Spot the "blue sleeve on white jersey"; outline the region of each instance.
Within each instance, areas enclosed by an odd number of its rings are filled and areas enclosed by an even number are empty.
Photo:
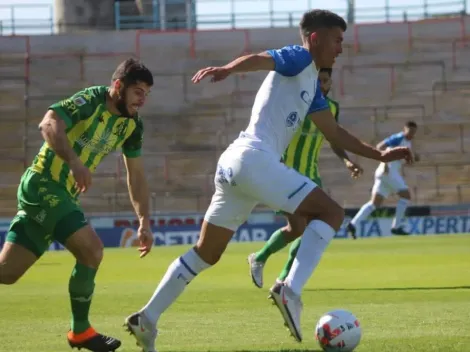
[[[384,140],[384,144],[388,147],[395,147],[399,146],[402,142],[404,138],[404,134],[405,133],[401,132],[390,136]]]
[[[304,48],[298,45],[293,45],[289,46],[286,46],[280,49],[267,51],[273,58],[275,62],[275,71],[280,74],[284,76],[292,77],[297,75],[301,72],[308,66],[313,62],[312,58],[309,52]]]
[[[314,98],[310,106],[307,114],[310,114],[316,112],[322,111],[330,108],[326,98],[324,96],[321,91],[320,86],[320,81],[318,81],[317,86],[317,87]]]

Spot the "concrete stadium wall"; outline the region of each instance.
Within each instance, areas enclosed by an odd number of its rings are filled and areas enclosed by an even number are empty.
[[[183,50],[191,50],[194,55],[199,51],[214,50],[228,50],[232,51],[236,49],[254,51],[278,47],[283,45],[299,43],[299,36],[297,28],[267,28],[269,29],[229,30],[211,30],[192,33],[187,32],[119,31],[105,31],[81,33],[72,33],[50,36],[41,35],[28,37],[0,37],[0,50],[1,54],[12,53],[23,53],[28,49],[30,54],[46,53],[51,54],[69,52],[99,53],[106,52],[135,52],[139,45],[142,51],[148,49],[157,50],[164,54]],[[396,48],[395,44],[402,46],[413,45],[423,45],[430,41],[445,41],[451,38],[465,37],[470,31],[470,20],[466,17],[441,20],[433,20],[405,23],[373,24],[360,24],[348,29],[345,35],[345,43],[358,52],[365,47],[375,47],[375,50],[386,50],[392,48]],[[77,15],[77,20],[81,20],[74,10],[67,11],[68,5],[73,0],[60,0],[65,6],[58,10],[64,17]],[[79,1],[84,6],[91,6],[87,0],[73,1],[76,8]],[[85,14],[83,20],[91,20],[99,22],[99,18],[87,19]],[[111,0],[101,0],[106,2]]]

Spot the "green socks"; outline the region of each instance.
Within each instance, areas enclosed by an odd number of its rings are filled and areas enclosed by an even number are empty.
[[[97,270],[83,265],[84,264],[76,263],[71,275],[69,282],[69,291],[72,313],[72,317],[71,328],[73,332],[77,334],[85,331],[91,326],[88,319],[89,312],[94,289],[94,280]]]
[[[281,272],[281,273],[278,278],[280,281],[284,281],[288,275],[293,263],[300,245],[301,239],[301,237],[298,237],[292,244],[289,250],[289,256],[287,261]]]
[[[284,234],[281,228],[277,230],[277,231],[273,233],[262,249],[256,253],[255,260],[259,262],[265,263],[271,254],[273,254],[284,248],[287,244]]]

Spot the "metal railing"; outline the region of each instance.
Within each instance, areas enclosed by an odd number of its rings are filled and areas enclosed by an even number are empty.
[[[145,0],[139,15],[134,2],[115,2],[115,17],[116,29],[156,29],[163,30],[170,29],[174,30],[195,29],[223,29],[273,27],[295,27],[306,9],[313,8],[319,4],[312,0],[289,0],[288,6],[284,0],[260,0],[248,2],[247,0],[197,0],[169,0],[163,1]],[[385,6],[358,8],[351,10],[346,8],[336,9],[324,6],[355,23],[374,22],[404,22],[423,19],[449,17],[465,14],[467,10],[465,0],[457,0],[434,3],[425,0],[420,4],[412,4],[405,6],[394,6],[392,1],[386,1]],[[171,17],[165,15],[164,4],[182,7],[177,11],[173,11]]]
[[[47,34],[54,34],[54,23],[53,6],[46,4],[15,4],[13,5],[0,5],[0,35]]]

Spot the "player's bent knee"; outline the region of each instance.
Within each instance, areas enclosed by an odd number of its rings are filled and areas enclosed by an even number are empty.
[[[339,230],[344,219],[344,209],[336,202],[331,198],[320,188],[316,188],[311,192],[309,193],[296,210],[295,215],[300,215],[309,220],[310,221],[316,219],[324,222],[331,226],[335,231]]]
[[[87,266],[97,269],[103,260],[104,252],[102,245],[101,247],[94,249],[93,249],[83,258],[79,260],[78,261]]]
[[[225,250],[227,245],[219,241],[215,243],[210,243],[207,241],[199,241],[194,248],[196,252],[204,262],[211,265],[215,265],[220,259]]]
[[[11,273],[7,265],[8,265],[6,261],[3,257],[1,253],[0,255],[0,284],[9,285],[11,285],[17,282],[21,276],[22,275],[16,275]]]
[[[194,248],[196,252],[204,262],[208,264],[213,265],[217,263],[220,259],[233,235],[234,231],[229,229],[214,225],[206,221],[204,221],[202,225],[199,240]]]
[[[194,248],[196,252],[204,262],[210,265],[215,265],[220,259],[225,249],[216,251],[212,250],[208,250],[202,247],[195,246],[197,247]]]
[[[345,214],[345,213],[344,209],[335,202],[335,206],[331,208],[331,213],[329,217],[331,222],[327,222],[335,231],[339,231],[340,228],[344,220]]]
[[[290,226],[287,226],[282,229],[284,236],[284,240],[285,238],[286,242],[290,242],[301,236],[303,233],[303,231],[298,228],[294,228]],[[305,227],[302,229],[305,230]]]
[[[340,228],[344,220],[345,212],[343,208],[337,203],[334,200],[330,199],[330,202],[325,203],[323,210],[318,216],[311,220],[320,220],[327,224],[337,232]]]
[[[86,225],[77,231],[68,238],[65,244],[66,248],[72,253],[78,262],[86,266],[97,269],[102,261],[104,252],[103,249],[104,247],[102,242],[94,230],[90,225]]]
[[[38,258],[33,252],[19,244],[6,241],[0,254],[0,284],[11,285],[17,282],[37,260]],[[12,239],[11,232],[7,238]]]
[[[285,238],[288,242],[292,241],[301,236],[304,232],[307,225],[307,220],[306,222],[305,218],[289,215],[288,218],[288,224],[282,229],[285,236]]]

